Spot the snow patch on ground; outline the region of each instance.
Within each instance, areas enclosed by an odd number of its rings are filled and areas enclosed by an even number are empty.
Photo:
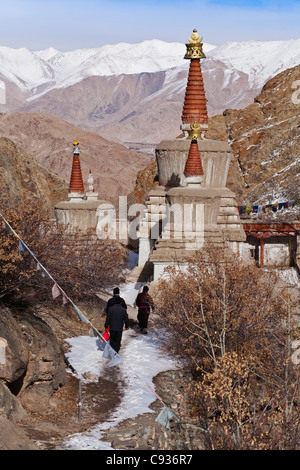
[[[158,397],[147,387],[155,388],[152,380],[158,373],[176,368],[174,361],[161,352],[156,334],[152,331],[145,335],[136,334],[133,330],[125,330],[123,334],[122,344],[120,354],[122,362],[116,366],[121,381],[127,384],[123,399],[120,405],[112,415],[109,421],[94,426],[89,432],[79,433],[70,436],[65,442],[61,449],[78,450],[104,450],[111,449],[110,444],[99,440],[106,430],[126,419],[135,417],[140,414],[154,412],[148,407]],[[109,360],[103,359],[102,352],[105,344],[98,339],[85,336],[68,339],[71,349],[67,356],[71,364],[77,372],[77,376],[84,381],[83,374],[89,372],[97,377],[106,378]],[[84,395],[82,401],[84,407]]]
[[[110,444],[100,441],[101,437],[106,430],[124,420],[145,413],[153,412],[149,407],[152,402],[156,400],[155,389],[152,379],[161,372],[176,368],[176,362],[161,351],[159,340],[154,329],[150,329],[148,335],[143,335],[133,330],[133,329],[123,331],[121,348],[119,354],[122,360],[118,365],[114,366],[120,381],[126,384],[124,396],[120,405],[112,415],[109,421],[96,425],[88,432],[74,434],[67,439],[61,449],[79,450],[83,449],[94,450],[104,450],[111,449]],[[84,383],[87,372],[89,377],[94,376],[95,382],[101,377],[110,381],[109,371],[111,370],[107,363],[111,361],[102,357],[105,343],[96,337],[82,336],[66,339],[70,346],[70,350],[66,355],[68,360],[76,372],[76,376]],[[144,283],[138,282],[132,282],[120,286],[120,294],[125,300],[127,305],[134,306],[136,297]],[[136,258],[132,252],[130,260],[135,266]],[[84,395],[81,401],[84,408]]]

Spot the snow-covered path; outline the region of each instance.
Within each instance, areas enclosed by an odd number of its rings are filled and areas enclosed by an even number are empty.
[[[174,369],[176,365],[173,360],[160,350],[159,343],[153,327],[146,336],[132,329],[124,330],[121,348],[119,354],[123,360],[115,367],[117,379],[126,384],[123,398],[120,405],[112,414],[109,421],[97,424],[88,432],[80,433],[70,436],[60,448],[64,449],[77,450],[83,449],[90,450],[106,450],[111,449],[110,444],[99,440],[106,430],[124,420],[145,413],[154,412],[148,407],[157,397],[148,387],[155,388],[152,379],[159,373],[166,370]],[[83,374],[88,373],[94,375],[96,380],[100,377],[107,379],[110,374],[109,360],[103,357],[104,343],[97,337],[81,336],[67,340],[71,347],[68,358],[80,378],[84,381]],[[121,292],[130,306],[136,297],[136,290],[139,286],[133,284],[125,286]],[[84,395],[81,402],[84,410]]]

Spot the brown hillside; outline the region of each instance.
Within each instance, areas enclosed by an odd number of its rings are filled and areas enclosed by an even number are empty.
[[[296,81],[300,79],[300,66],[286,70],[267,82],[259,95],[255,98],[254,103],[241,110],[228,109],[222,115],[210,119],[210,132],[209,137],[224,140],[228,139],[233,154],[227,186],[236,193],[240,202],[255,203],[261,204],[295,199],[299,199],[300,173],[300,103],[296,90],[300,88]]]
[[[176,137],[180,131],[181,117],[188,72],[188,66],[182,58],[183,69],[179,67],[170,70],[152,73],[126,74],[110,76],[94,76],[86,78],[75,84],[66,87],[54,89],[32,100],[24,101],[18,105],[7,107],[10,111],[14,110],[49,114],[57,116],[85,130],[94,132],[111,141],[116,141],[135,148],[151,150],[162,140]],[[242,108],[251,102],[260,90],[250,86],[247,74],[240,71],[233,70],[220,61],[210,59],[203,61],[203,74],[205,86],[208,110],[210,116],[218,114],[231,107]]]
[[[80,142],[81,156],[81,166],[85,186],[90,168],[94,176],[95,190],[99,192],[99,198],[112,199],[128,193],[133,189],[137,172],[151,162],[151,158],[130,150],[123,146],[109,141],[94,133],[85,131],[54,116],[35,113],[16,112],[9,114],[0,114],[0,136],[8,137],[52,172],[60,175],[69,185],[72,163],[73,142],[76,138]]]
[[[37,162],[34,158],[27,154],[11,140],[6,138],[0,138],[0,200],[1,212],[7,207],[12,207],[17,206],[23,202],[37,201],[45,210],[53,215],[52,210],[57,202],[66,198],[68,191],[67,185],[59,176],[54,174]]]

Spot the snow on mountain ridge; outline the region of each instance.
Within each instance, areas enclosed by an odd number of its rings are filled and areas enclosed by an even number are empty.
[[[45,84],[47,80],[51,81],[56,80],[58,87],[64,87],[75,83],[89,76],[96,75],[109,75],[130,74],[166,70],[176,66],[185,65],[183,59],[185,48],[184,44],[178,43],[169,43],[153,39],[155,40],[146,40],[141,43],[135,44],[122,43],[114,45],[106,45],[99,48],[85,49],[77,49],[73,51],[63,52],[51,47],[47,49],[38,51],[30,51],[24,48],[18,49],[9,48],[4,46],[0,47],[0,73],[9,80],[17,84],[20,88],[25,89]],[[212,50],[215,46],[204,43],[204,50]]]
[[[0,74],[8,80],[16,84],[24,91],[32,90],[32,100],[41,95],[35,95],[35,88],[43,85],[43,94],[54,88],[68,87],[90,76],[105,76],[127,74],[147,73],[170,70],[174,68],[183,69],[187,68],[188,62],[183,59],[185,52],[185,45],[181,43],[169,43],[156,39],[144,41],[136,44],[122,43],[87,49],[77,49],[73,51],[63,52],[51,47],[47,49],[38,51],[30,51],[26,48],[14,49],[6,47],[0,47]],[[246,73],[249,77],[249,84],[258,87],[275,74],[300,63],[300,39],[285,41],[265,41],[227,42],[220,46],[216,46],[204,43],[204,51],[208,59],[220,61],[233,71],[237,70]]]
[[[53,56],[49,61],[51,66],[55,72],[59,86],[64,86],[73,84],[89,76],[98,75],[103,76],[149,72],[155,72],[169,69],[180,65],[183,61],[184,49],[184,45],[177,43],[166,43],[162,41],[154,40],[144,42],[137,44],[131,44],[123,43],[111,46],[109,45],[96,49],[81,49]]]
[[[54,79],[53,69],[42,59],[32,52],[25,48],[14,49],[7,47],[0,47],[0,73],[9,80],[17,84],[21,88],[28,89],[48,82]]]
[[[34,53],[42,59],[46,61],[47,61],[57,54],[61,52],[60,51],[52,47],[49,47],[49,48],[42,50],[38,51],[34,51]]]
[[[217,47],[209,53],[209,57],[223,61],[227,65],[234,69],[239,70],[249,75],[249,83],[251,86],[255,82],[256,86],[262,86],[268,79],[286,69],[300,64],[300,39],[292,39],[284,41],[267,41],[263,42],[254,40],[241,42],[229,42]]]

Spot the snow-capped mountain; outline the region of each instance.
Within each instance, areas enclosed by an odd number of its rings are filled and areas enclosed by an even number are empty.
[[[0,47],[0,112],[25,111],[55,115],[86,130],[93,131],[110,140],[118,141],[130,147],[141,148],[140,144],[157,144],[161,139],[174,138],[180,133],[181,115],[189,63],[184,57],[186,48],[184,43],[169,43],[158,40],[148,40],[138,44],[123,43],[90,49],[80,49],[64,52],[51,48],[38,51]],[[241,109],[252,103],[266,82],[277,74],[300,63],[300,39],[285,41],[267,41],[230,42],[219,46],[204,43],[206,58],[201,61],[209,115],[221,114],[227,108]],[[4,90],[6,99],[3,103]]]
[[[87,49],[82,49],[66,52],[62,52],[52,48],[39,51],[30,51],[24,48],[16,49],[0,46],[0,73],[2,77],[14,83],[24,91],[31,90],[34,97],[38,88],[47,84],[43,91],[55,88],[70,86],[90,76],[108,76],[126,74],[150,73],[162,71],[177,67],[187,68],[187,61],[183,60],[185,52],[185,45],[181,43],[169,43],[158,40],[147,40],[141,43],[135,44],[122,43],[114,45],[106,45],[99,48]],[[227,68],[248,74],[250,84],[261,85],[268,79],[283,70],[296,65],[300,64],[300,38],[295,40],[262,42],[258,41],[236,42],[229,42],[217,47],[213,45],[204,43],[204,51],[208,59],[222,62]]]
[[[284,41],[268,41],[264,42],[258,41],[234,42],[228,42],[220,46],[215,48],[209,52],[208,57],[222,61],[233,69],[246,73],[249,77],[249,85],[262,86],[268,79],[285,70],[300,64],[300,39],[293,39]]]
[[[51,88],[72,85],[90,76],[108,76],[124,74],[133,74],[147,72],[156,72],[184,65],[183,56],[185,52],[185,44],[175,43],[168,43],[157,40],[153,40],[135,44],[122,43],[115,45],[107,45],[99,48],[87,49],[82,49],[66,52],[62,52],[52,48],[39,51],[30,51],[24,48],[14,49],[7,47],[0,47],[0,74],[24,90],[39,87],[47,82]],[[204,50],[209,51],[215,47],[211,45],[205,45]]]
[[[7,47],[0,47],[0,75],[4,78],[18,86],[23,91],[27,91],[44,84],[49,83],[55,80],[54,75],[54,71],[48,63],[39,57],[36,53],[32,52],[25,48],[15,49]]]

